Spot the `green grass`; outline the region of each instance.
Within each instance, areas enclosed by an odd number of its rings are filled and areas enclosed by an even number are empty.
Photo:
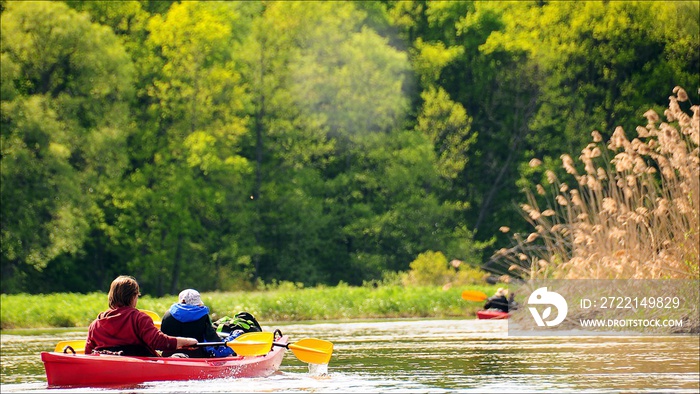
[[[214,292],[202,294],[203,301],[207,305],[214,320],[227,315],[232,316],[241,311],[249,311],[263,324],[282,321],[306,321],[428,317],[434,318],[465,317],[472,318],[483,303],[463,301],[461,292],[467,289],[483,291],[491,295],[498,286],[480,285],[465,287],[456,287],[445,290],[436,286],[414,287],[405,288],[400,286],[356,287],[341,285],[334,287],[321,287],[298,289],[283,288],[260,291],[238,292]],[[99,312],[107,309],[107,293],[78,294],[74,293],[57,293],[44,295],[17,294],[0,296],[0,329],[66,327],[87,327]],[[157,312],[161,316],[177,298],[173,296],[158,298],[144,296],[139,299],[137,307]]]

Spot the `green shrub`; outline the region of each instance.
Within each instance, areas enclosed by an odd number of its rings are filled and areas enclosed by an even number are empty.
[[[456,275],[455,279],[453,282],[454,285],[463,285],[478,284],[485,283],[485,279],[489,274],[482,270],[478,268],[473,267],[463,264],[461,264],[458,269]]]
[[[424,286],[428,285],[445,286],[456,286],[477,284],[484,283],[485,279],[488,274],[482,270],[468,265],[458,260],[452,260],[449,264],[443,252],[437,252],[429,251],[419,255],[410,265],[411,270],[403,275],[403,284],[409,286]]]
[[[442,252],[427,251],[419,255],[414,261],[410,263],[410,270],[407,277],[407,285],[443,285],[449,282],[454,273],[450,269],[448,265],[447,259]]]

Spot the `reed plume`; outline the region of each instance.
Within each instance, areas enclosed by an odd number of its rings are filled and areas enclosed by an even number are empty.
[[[527,191],[527,203],[522,205],[525,217],[536,230],[525,238],[515,237],[522,247],[538,241],[542,248],[522,248],[508,257],[513,263],[511,270],[526,270],[526,276],[533,278],[590,279],[697,279],[699,275],[698,263],[700,258],[699,216],[700,202],[700,106],[690,106],[690,115],[682,110],[679,103],[689,100],[686,92],[677,86],[664,113],[665,121],[653,109],[645,112],[646,125],[637,127],[637,136],[630,141],[622,127],[617,127],[606,145],[599,132],[593,130],[591,143],[583,149],[578,159],[582,165],[578,166],[570,155],[562,155],[563,169],[577,180],[578,186],[563,184],[551,171],[546,173],[549,186],[537,185],[536,192]],[[545,209],[540,209],[537,196],[547,201]],[[529,165],[538,166],[542,162],[534,158]],[[525,260],[521,254],[524,249],[529,255]],[[522,266],[524,260],[529,262],[529,267]]]

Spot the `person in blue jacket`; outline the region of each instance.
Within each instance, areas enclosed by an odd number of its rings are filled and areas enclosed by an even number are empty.
[[[196,290],[192,289],[185,289],[179,294],[178,298],[179,302],[173,304],[163,316],[161,326],[161,331],[167,335],[176,336],[184,336],[194,338],[201,342],[218,342],[222,341],[212,323],[209,313],[209,308],[203,304],[200,293]],[[205,357],[223,357],[234,354],[233,350],[226,346],[220,346],[218,347],[199,347],[188,349],[178,349],[177,352],[182,353],[190,357],[204,358]],[[167,354],[164,352],[163,356],[171,356],[174,351]]]

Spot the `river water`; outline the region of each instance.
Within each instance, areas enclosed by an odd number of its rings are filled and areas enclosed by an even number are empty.
[[[153,382],[122,389],[48,389],[39,353],[52,349],[58,341],[84,338],[86,330],[49,332],[33,335],[2,335],[2,374],[0,393],[28,392],[73,393],[95,392],[162,393],[202,392],[417,392],[421,393],[478,392],[514,393],[519,392],[650,392],[697,393],[700,389],[700,345],[698,336],[542,336],[522,337],[508,336],[507,321],[485,320],[435,320],[411,319],[386,321],[300,324],[282,324],[264,327],[267,331],[278,327],[294,341],[307,337],[329,340],[334,343],[334,352],[326,375],[311,374],[308,367],[288,351],[278,373],[268,378],[224,379],[182,382]]]

